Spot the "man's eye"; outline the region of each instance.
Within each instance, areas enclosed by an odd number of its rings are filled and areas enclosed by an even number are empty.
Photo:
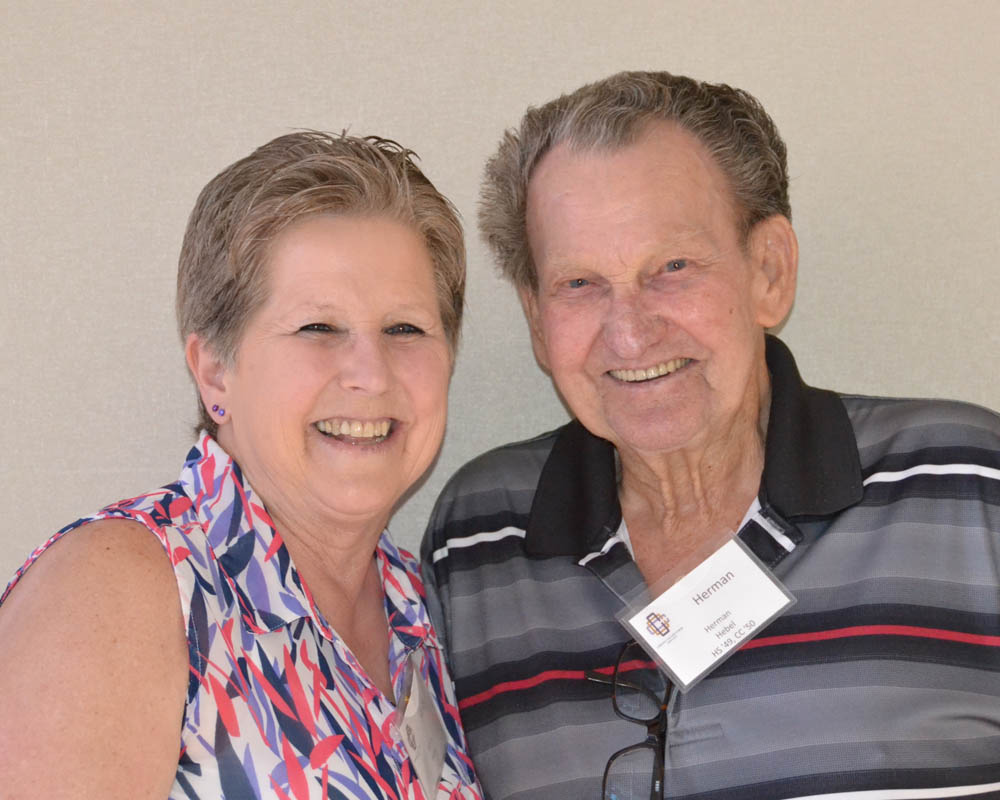
[[[311,323],[300,327],[299,332],[332,332],[335,328],[325,323]]]
[[[385,332],[390,335],[419,335],[425,332],[419,327],[409,323],[399,323],[385,328]]]
[[[684,269],[687,265],[686,259],[674,259],[667,262],[664,267],[664,272],[676,272]]]
[[[567,281],[567,286],[573,289],[582,288],[591,284],[587,279],[581,278],[575,278]]]

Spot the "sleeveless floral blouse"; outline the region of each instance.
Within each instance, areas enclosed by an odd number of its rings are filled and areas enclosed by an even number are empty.
[[[435,796],[426,797],[398,731],[395,706],[374,684],[313,603],[263,505],[243,478],[238,465],[205,433],[189,453],[179,480],[163,489],[115,504],[65,527],[34,552],[7,587],[0,604],[29,565],[55,541],[86,522],[99,519],[130,519],[140,522],[160,539],[174,566],[189,643],[190,677],[175,781],[170,798],[200,800],[343,798],[398,800],[481,799],[439,643],[427,614],[416,561],[383,533],[376,550],[390,631],[389,663],[395,696],[400,697],[411,653],[422,650],[418,671],[435,698],[448,738],[443,772]]]

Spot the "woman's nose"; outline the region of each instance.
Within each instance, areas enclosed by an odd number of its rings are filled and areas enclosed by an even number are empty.
[[[349,345],[341,354],[343,360],[339,372],[339,380],[343,388],[355,391],[360,391],[376,394],[386,391],[389,384],[389,365],[379,336],[357,335],[352,337]]]

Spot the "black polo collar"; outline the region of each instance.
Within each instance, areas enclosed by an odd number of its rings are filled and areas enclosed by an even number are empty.
[[[778,338],[766,336],[766,359],[771,377],[771,404],[760,493],[761,505],[773,509],[788,520],[829,516],[857,503],[862,497],[861,469],[854,432],[841,399],[836,393],[807,386],[801,379],[791,352]],[[614,446],[592,434],[575,419],[561,429],[541,473],[528,522],[525,545],[529,554],[541,556],[571,555],[580,556],[597,549],[622,520],[616,488]]]

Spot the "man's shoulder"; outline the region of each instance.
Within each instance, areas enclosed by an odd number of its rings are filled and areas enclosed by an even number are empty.
[[[490,450],[472,459],[456,471],[446,484],[441,494],[441,500],[454,501],[468,495],[491,494],[498,490],[516,491],[534,490],[543,467],[562,428],[558,428],[527,439],[503,445]]]
[[[485,530],[497,525],[517,524],[523,527],[529,514],[540,474],[563,427],[527,439],[510,443],[492,449],[470,460],[449,479],[436,502],[428,530],[428,536],[439,539]]]
[[[855,433],[863,467],[867,467],[896,454],[933,451],[952,460],[993,461],[1000,457],[1000,414],[975,404],[952,400],[912,398],[893,398],[840,394]]]

